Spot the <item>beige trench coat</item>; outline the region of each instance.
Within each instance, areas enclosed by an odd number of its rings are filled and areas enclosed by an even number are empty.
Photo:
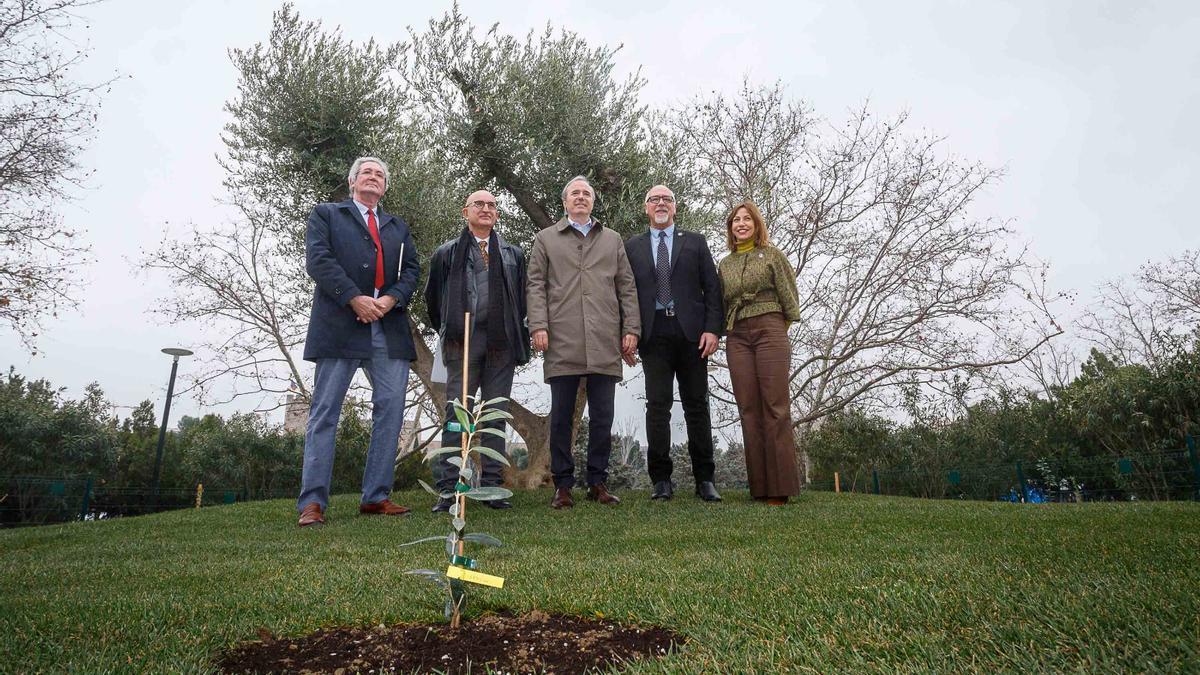
[[[543,229],[536,235],[528,266],[527,285],[528,324],[530,332],[547,329],[549,342],[544,361],[544,379],[565,375],[601,374],[622,377],[621,341],[624,334],[640,336],[640,318],[635,281],[620,235],[596,222],[586,239],[563,218],[556,225]]]

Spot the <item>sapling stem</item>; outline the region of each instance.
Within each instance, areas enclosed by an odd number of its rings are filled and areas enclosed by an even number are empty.
[[[469,311],[464,313],[463,367],[462,378],[462,396],[461,400],[463,407],[470,411],[468,401],[469,350],[471,327],[470,319],[471,315]],[[469,427],[460,434],[462,441],[460,472],[468,466],[469,447],[474,431]],[[464,492],[456,492],[457,507],[458,517],[465,522],[466,516],[467,499]],[[464,540],[460,537],[457,542],[457,552],[458,556],[464,556]],[[461,473],[458,481],[462,482]]]

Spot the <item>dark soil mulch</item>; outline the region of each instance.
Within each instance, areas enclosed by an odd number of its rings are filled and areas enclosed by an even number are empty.
[[[225,673],[310,673],[401,672],[481,673],[487,670],[516,673],[582,673],[627,661],[661,657],[684,643],[684,637],[667,629],[624,626],[612,621],[534,612],[523,615],[486,615],[466,621],[454,632],[445,624],[400,625],[388,627],[324,629],[303,638],[275,639],[264,629],[258,641],[243,644],[219,656],[216,665]]]

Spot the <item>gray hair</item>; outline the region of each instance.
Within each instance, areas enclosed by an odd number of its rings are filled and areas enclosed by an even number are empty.
[[[646,202],[649,198],[652,191],[656,188],[661,187],[665,189],[669,192],[671,197],[674,199],[675,196],[673,190],[667,186],[663,184],[656,184],[649,189],[646,193],[643,201]]]
[[[390,182],[390,174],[388,166],[384,161],[376,157],[364,156],[356,159],[353,163],[348,173],[348,184],[353,185],[362,165],[367,162],[373,162],[379,164],[382,168],[384,174],[385,182],[384,190]]]
[[[567,191],[570,185],[576,182],[583,182],[592,192],[595,198],[597,194],[596,189],[592,186],[587,177],[582,175],[578,175],[569,180],[568,183],[563,187],[562,194],[562,199],[565,201],[567,197]]]

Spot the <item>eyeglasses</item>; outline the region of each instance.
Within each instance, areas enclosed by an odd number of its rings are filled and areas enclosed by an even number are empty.
[[[477,200],[468,203],[468,205],[479,210],[497,210],[497,203],[494,201]]]
[[[655,195],[647,198],[646,202],[650,204],[670,204],[675,203],[673,197],[666,195]]]

